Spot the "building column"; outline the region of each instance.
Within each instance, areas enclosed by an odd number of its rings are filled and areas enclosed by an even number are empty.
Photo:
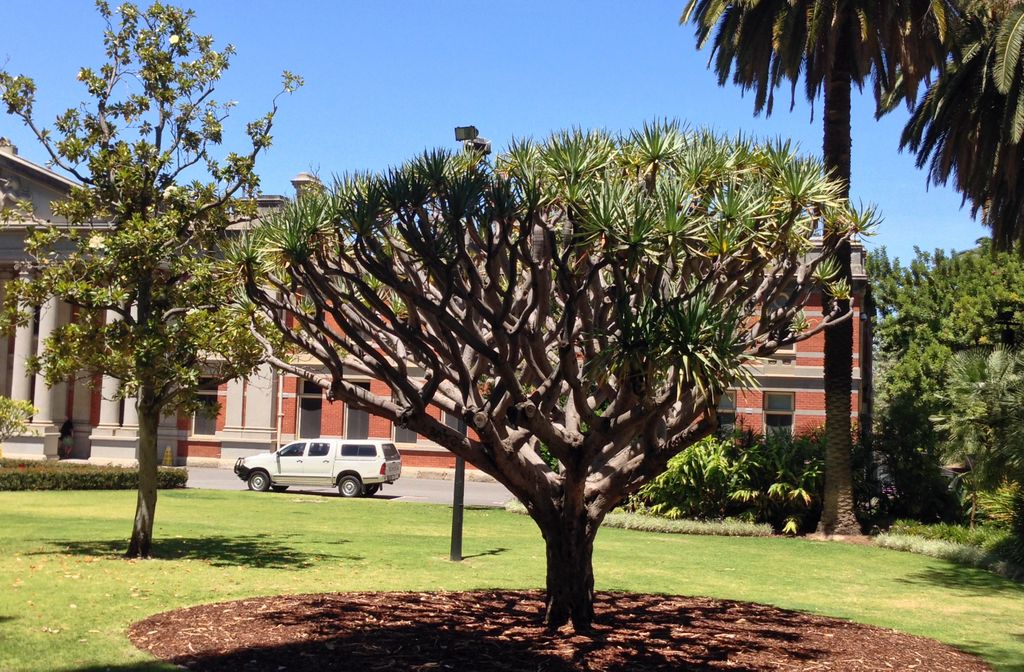
[[[225,432],[240,431],[243,427],[243,417],[245,382],[242,377],[230,380],[226,385],[227,393],[225,400]]]
[[[0,395],[10,396],[10,378],[8,374],[9,366],[9,346],[10,332],[0,333]],[[0,277],[0,305],[1,307],[6,296],[7,284],[9,280],[6,274]]]
[[[139,423],[138,420],[138,413],[136,405],[137,401],[137,395],[124,398],[123,426],[137,428]]]
[[[35,422],[47,424],[61,424],[64,419],[67,392],[65,382],[58,383],[51,388],[47,386],[45,379],[42,374],[36,374],[34,382],[34,403],[38,411],[35,417]],[[45,341],[56,329],[59,323],[60,301],[55,297],[51,297],[42,307],[40,311],[38,340],[36,350],[38,356],[43,353],[45,346]]]
[[[11,398],[20,401],[32,401],[33,379],[28,375],[27,362],[34,352],[34,316],[25,324],[18,325],[15,330],[14,337],[15,338],[13,355],[11,379]],[[26,273],[22,269],[18,273]]]
[[[117,427],[121,424],[120,411],[120,401],[117,397],[120,387],[120,379],[107,375],[102,375],[99,425],[106,427]],[[106,320],[108,324],[120,318],[115,311],[107,311]]]
[[[276,448],[275,435],[274,397],[276,389],[276,379],[273,369],[265,363],[246,379],[231,380],[227,386],[226,411],[226,421],[221,446],[221,462],[233,462],[236,458],[264,452]]]

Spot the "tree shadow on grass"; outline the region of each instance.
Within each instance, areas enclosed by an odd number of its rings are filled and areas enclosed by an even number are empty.
[[[318,559],[329,558],[357,561],[364,560],[363,556],[318,552],[308,552],[280,543],[283,536],[275,534],[274,538],[253,536],[212,536],[167,538],[153,540],[152,559],[208,561],[214,567],[233,567],[240,566],[263,569],[301,569],[313,566]],[[52,550],[38,552],[37,554],[65,553],[73,555],[121,557],[127,547],[125,539],[84,541],[66,540],[49,540]],[[331,542],[336,545],[350,543],[346,540],[338,539]]]
[[[497,548],[491,549],[473,554],[463,555],[463,559],[468,559],[480,557],[491,556],[495,556],[499,555],[508,551],[509,549],[505,547],[499,547]]]
[[[963,592],[971,596],[1009,595],[1024,598],[1024,585],[1010,581],[989,571],[967,566],[950,564],[944,567],[933,567],[916,572],[896,580],[901,583],[912,584],[929,584]]]

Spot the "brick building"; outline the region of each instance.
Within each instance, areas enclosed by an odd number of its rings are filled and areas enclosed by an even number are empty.
[[[162,458],[167,450],[176,464],[230,464],[238,457],[272,449],[297,438],[314,436],[391,439],[402,452],[407,467],[450,467],[455,460],[448,451],[378,417],[325,400],[320,388],[264,366],[250,377],[203,389],[202,397],[215,413],[164,418],[160,428],[158,446]],[[70,417],[74,426],[74,457],[105,463],[129,463],[135,460],[138,419],[133,404],[115,400],[119,381],[108,377],[47,387],[41,377],[26,375],[26,361],[56,326],[74,318],[70,308],[53,299],[40,308],[36,322],[0,336],[0,394],[33,402],[39,411],[32,422],[33,434],[11,438],[5,445],[6,454],[56,459],[60,426]],[[721,403],[721,419],[755,431],[812,431],[824,423],[823,364],[824,336],[819,335],[774,356],[756,369],[757,389],[731,391]],[[24,268],[23,239],[27,225],[56,220],[49,203],[63,197],[73,185],[69,180],[18,156],[15,148],[0,138],[0,208],[25,199],[33,204],[33,215],[0,229],[0,288]],[[853,395],[851,413],[862,428],[870,426],[871,378],[871,331],[865,307],[870,301],[863,266],[864,249],[854,247],[854,314]],[[376,394],[388,394],[383,382],[354,377]],[[269,209],[284,202],[282,197],[264,197],[259,207]],[[821,316],[820,305],[811,304],[805,312],[810,322]],[[294,183],[298,189],[308,177],[300,175]],[[457,418],[445,418],[453,428],[461,424]]]

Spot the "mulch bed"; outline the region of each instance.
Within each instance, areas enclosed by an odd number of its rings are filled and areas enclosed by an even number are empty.
[[[845,672],[907,670],[951,672],[990,670],[981,660],[938,642],[893,631],[761,605],[700,598],[610,593],[599,593],[596,604],[598,623],[589,635],[573,635],[568,629],[552,636],[541,625],[542,594],[535,591],[485,591],[460,593],[354,593],[267,597],[193,607],[155,615],[130,627],[129,636],[137,647],[190,670],[234,670],[311,671],[336,670],[441,672],[445,670],[515,672],[698,670],[837,670]]]

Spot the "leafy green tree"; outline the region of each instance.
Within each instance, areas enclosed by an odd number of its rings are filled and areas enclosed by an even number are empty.
[[[25,433],[28,429],[28,424],[32,417],[37,411],[31,403],[26,401],[14,400],[4,396],[0,396],[0,445],[12,436]]]
[[[9,286],[6,306],[7,322],[32,319],[23,306],[39,305],[53,295],[77,308],[77,320],[56,330],[37,364],[51,383],[85,372],[113,376],[121,380],[120,395],[137,403],[139,422],[139,494],[128,557],[146,556],[150,553],[157,492],[157,429],[161,414],[194,409],[201,375],[221,382],[250,372],[261,356],[245,321],[226,308],[232,287],[218,276],[217,246],[224,240],[231,223],[255,214],[251,197],[258,185],[254,159],[271,143],[270,133],[277,107],[245,128],[251,148],[216,159],[231,104],[219,104],[211,97],[235,50],[230,46],[216,51],[212,37],[192,32],[193,12],[158,3],[143,11],[128,3],[113,10],[102,0],[96,6],[106,25],[103,40],[107,61],[97,69],[84,67],[78,74],[91,103],[70,108],[56,119],[51,130],[40,125],[34,113],[36,86],[30,78],[0,71],[0,94],[8,113],[21,119],[36,135],[53,163],[79,180],[66,201],[54,202],[53,209],[69,223],[36,228],[26,238],[26,249],[34,261],[34,277]],[[300,81],[285,72],[284,91],[292,91]]]
[[[884,456],[895,487],[892,516],[911,517],[927,521],[950,517],[951,512],[946,483],[939,473],[942,456],[939,434],[929,418],[942,412],[940,394],[948,385],[948,363],[956,352],[1000,343],[1008,326],[1024,324],[1024,261],[1016,254],[994,253],[990,241],[982,240],[978,248],[959,253],[919,252],[907,266],[889,258],[884,248],[871,253],[866,264],[878,316],[874,330],[876,354],[876,396],[874,448]]]
[[[844,315],[833,310],[812,324],[799,313],[810,292],[830,282],[835,270],[822,260],[865,223],[865,217],[848,211],[818,161],[797,158],[785,144],[759,146],[657,123],[618,138],[601,132],[564,131],[541,143],[517,142],[492,164],[479,157],[434,151],[385,174],[345,178],[328,193],[311,193],[264,223],[232,252],[256,314],[274,323],[289,346],[274,353],[272,363],[324,388],[330,397],[411,428],[497,479],[524,503],[547,543],[547,626],[589,628],[593,618],[593,542],[605,515],[663,469],[671,457],[716,429],[716,403],[725,387],[743,375],[745,360],[821,331]],[[349,381],[356,373],[386,382],[390,396],[376,394]],[[463,420],[473,431],[464,436],[430,414],[437,407]],[[328,375],[292,362],[296,352],[311,355]],[[829,235],[824,250],[817,251],[812,237],[823,228]],[[542,445],[558,463],[554,470],[542,456]]]
[[[859,88],[870,81],[880,102],[894,94],[912,101],[920,80],[946,58],[943,43],[947,20],[956,16],[951,3],[941,0],[689,0],[680,21],[695,23],[699,48],[711,43],[714,68],[721,86],[730,79],[743,90],[755,90],[755,113],[772,113],[775,89],[787,81],[794,90],[802,77],[808,101],[823,97],[823,155],[826,168],[843,185],[843,197],[848,196],[851,173],[851,94],[854,84]],[[851,466],[851,407],[853,324],[849,320],[831,327],[825,334],[826,449],[824,509],[819,529],[824,533],[857,534],[860,530],[854,512]],[[844,278],[850,279],[850,246],[836,245],[836,257]],[[849,287],[831,297],[843,313],[849,310]]]
[[[1024,361],[1016,351],[998,346],[992,348],[982,348],[956,353],[949,362],[949,374],[946,385],[938,393],[944,414],[933,417],[937,429],[944,434],[943,448],[947,459],[964,461],[969,470],[963,477],[967,482],[971,498],[970,526],[975,527],[978,491],[983,488],[994,488],[1007,478],[1019,479],[1024,465],[1024,450],[1020,441],[1020,429],[1024,416],[1020,403],[1024,396]]]
[[[1024,240],[1024,177],[1020,168],[1024,160],[1024,69],[1024,4],[1010,0],[964,2],[968,9],[955,34],[953,54],[914,111],[903,132],[901,144],[916,153],[918,167],[928,166],[928,180],[935,184],[945,184],[952,178],[956,187],[970,203],[973,215],[981,214],[982,223],[990,227],[997,248],[1006,249]]]

